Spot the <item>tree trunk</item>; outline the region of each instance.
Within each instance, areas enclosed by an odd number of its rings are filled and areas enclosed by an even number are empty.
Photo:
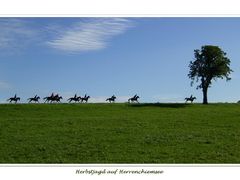
[[[207,88],[203,88],[203,104],[208,104],[207,95],[207,91],[208,89]]]

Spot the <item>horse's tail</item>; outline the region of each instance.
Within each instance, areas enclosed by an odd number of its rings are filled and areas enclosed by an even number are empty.
[[[109,98],[107,98],[106,101],[109,101]]]

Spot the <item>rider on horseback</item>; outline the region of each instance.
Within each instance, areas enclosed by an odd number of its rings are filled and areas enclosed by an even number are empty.
[[[54,94],[53,91],[50,97],[53,98],[54,96]]]

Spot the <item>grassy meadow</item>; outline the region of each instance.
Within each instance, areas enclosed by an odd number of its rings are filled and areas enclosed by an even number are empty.
[[[117,104],[0,104],[0,163],[240,163],[240,104],[211,104],[207,105],[195,104],[139,104],[133,105]]]

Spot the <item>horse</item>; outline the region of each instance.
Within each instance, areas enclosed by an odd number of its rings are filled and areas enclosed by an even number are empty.
[[[81,100],[81,102],[82,104],[84,100],[86,104],[87,103],[89,98],[91,97],[89,95],[88,97],[85,93],[85,96],[80,98]]]
[[[108,100],[111,104],[111,102],[115,102],[116,97],[114,95],[111,97],[106,99],[107,102]]]
[[[51,96],[46,96],[48,97],[44,97],[43,100],[45,100],[44,103],[51,101],[53,97]]]
[[[53,100],[51,101],[57,101],[55,102],[60,103],[61,101],[59,100],[63,99],[62,96],[55,96]]]
[[[18,100],[19,101],[20,101],[20,97],[17,97],[16,93],[14,97],[10,97],[10,98],[6,100],[9,101],[10,104],[12,101],[15,101],[16,104]]]
[[[77,96],[75,93],[75,96],[68,99],[67,102],[68,100],[70,104],[72,101],[79,102],[81,98],[81,96]]]
[[[138,100],[138,98],[140,98],[137,94],[135,95],[134,96],[134,97],[128,99],[128,103],[132,102],[136,101],[135,102],[139,103]]]
[[[61,101],[59,100],[63,98],[57,94],[58,95],[53,95],[53,92],[51,96],[44,97],[43,100],[45,100],[44,103],[51,101],[50,102],[50,103],[55,102],[53,101],[59,102]]]
[[[32,98],[30,98],[26,99],[30,101],[28,103],[32,102],[32,101],[40,103],[39,102],[40,97],[36,95],[36,96]]]
[[[192,104],[194,100],[198,98],[192,96],[192,95],[188,98],[187,96],[185,99],[185,103],[188,103],[186,102],[191,101]]]

